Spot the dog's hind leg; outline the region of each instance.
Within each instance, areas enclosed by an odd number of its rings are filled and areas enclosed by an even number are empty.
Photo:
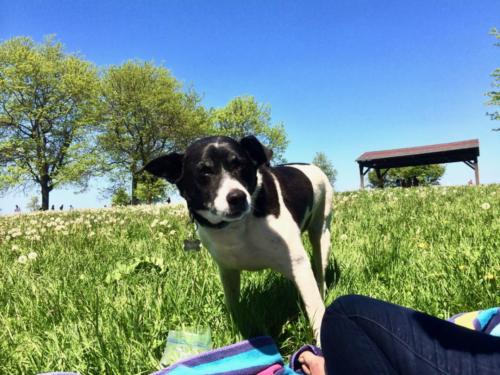
[[[325,274],[329,256],[331,244],[331,231],[330,231],[332,216],[331,210],[332,202],[332,189],[328,186],[325,193],[323,201],[316,208],[312,215],[311,221],[308,230],[309,238],[313,249],[312,260],[314,274],[322,297],[325,298],[326,288]]]

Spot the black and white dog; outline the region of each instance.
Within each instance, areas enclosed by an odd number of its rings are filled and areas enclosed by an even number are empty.
[[[147,164],[144,169],[177,185],[181,195],[185,198],[189,210],[197,224],[200,239],[218,265],[227,303],[230,309],[239,301],[241,270],[255,270],[270,268],[279,272],[294,282],[299,290],[318,343],[321,321],[324,313],[325,271],[327,265],[330,245],[331,204],[333,191],[328,178],[318,167],[308,164],[290,164],[273,167],[268,163],[273,154],[252,135],[237,141],[228,137],[207,137],[194,142],[187,149],[184,154],[174,153],[158,157]],[[313,249],[312,269],[301,239],[301,232],[308,231]]]

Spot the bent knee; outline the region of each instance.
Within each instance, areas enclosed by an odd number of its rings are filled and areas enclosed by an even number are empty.
[[[369,297],[361,295],[350,294],[338,297],[328,306],[326,310],[325,317],[330,314],[338,314],[346,316],[357,314],[367,311],[369,305],[372,305],[375,300]]]

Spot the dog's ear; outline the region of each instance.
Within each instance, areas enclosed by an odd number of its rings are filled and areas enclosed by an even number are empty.
[[[269,163],[273,155],[273,152],[262,144],[255,136],[251,135],[245,137],[240,140],[240,144],[247,153],[256,166],[261,166],[259,165],[265,164],[269,165]]]
[[[174,183],[180,178],[182,173],[183,161],[184,155],[175,152],[169,154],[160,156],[157,158],[152,160],[145,165],[142,169],[147,171],[155,176],[165,178],[169,183]]]

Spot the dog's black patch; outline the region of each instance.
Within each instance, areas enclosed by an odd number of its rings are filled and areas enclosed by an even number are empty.
[[[259,170],[262,175],[262,185],[253,204],[254,208],[253,212],[254,216],[259,217],[264,217],[268,215],[274,215],[275,217],[279,217],[280,211],[278,196],[276,187],[274,181],[268,167],[261,167]]]
[[[290,166],[284,165],[275,167],[272,170],[279,182],[285,205],[291,213],[294,220],[301,229],[302,224],[305,224],[304,219],[308,209],[311,209],[313,204],[313,189],[312,184],[305,174],[296,168]]]

